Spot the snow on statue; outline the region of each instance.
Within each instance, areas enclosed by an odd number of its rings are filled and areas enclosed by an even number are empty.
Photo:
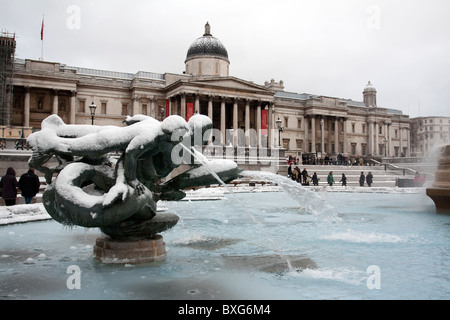
[[[151,117],[140,115],[125,118],[125,127],[111,126],[67,125],[56,115],[52,115],[43,120],[41,130],[30,135],[27,141],[34,151],[29,161],[29,166],[44,173],[48,186],[43,195],[44,206],[50,215],[60,223],[88,227],[98,227],[113,238],[138,239],[152,238],[155,234],[174,226],[179,217],[173,214],[156,215],[156,201],[161,200],[178,200],[184,197],[183,188],[217,183],[216,175],[226,182],[238,176],[237,164],[229,160],[208,160],[194,149],[193,143],[199,141],[204,142],[203,136],[212,126],[211,120],[203,115],[195,114],[188,122],[176,115],[169,116],[161,122]],[[190,169],[166,182],[161,181],[183,163],[189,165]],[[55,157],[58,163],[53,166],[47,162]],[[191,154],[198,160],[192,161]]]

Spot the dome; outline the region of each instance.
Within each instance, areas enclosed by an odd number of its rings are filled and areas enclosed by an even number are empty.
[[[370,81],[369,81],[365,88],[364,89],[363,93],[364,92],[376,92],[376,90],[374,86],[372,85]]]
[[[222,43],[216,38],[211,35],[209,23],[205,24],[205,34],[201,37],[196,39],[191,45],[188,50],[187,54],[186,61],[190,59],[195,57],[208,56],[213,56],[217,57],[222,58],[228,61],[228,54],[226,49]]]

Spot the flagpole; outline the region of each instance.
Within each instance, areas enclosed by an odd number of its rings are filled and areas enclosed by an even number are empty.
[[[43,38],[44,39],[43,35],[44,29],[44,14],[43,16],[41,28],[41,61],[45,60],[44,59],[44,42]]]

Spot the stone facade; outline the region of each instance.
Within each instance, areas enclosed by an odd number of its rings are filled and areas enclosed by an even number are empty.
[[[437,148],[448,144],[450,140],[450,117],[417,117],[411,119],[411,156],[430,156],[436,153]]]
[[[16,60],[15,69],[12,125],[25,128],[40,129],[41,121],[51,114],[58,114],[67,124],[91,124],[90,104],[96,104],[95,125],[121,125],[126,115],[145,114],[161,120],[168,115],[176,114],[186,119],[196,112],[210,116],[217,133],[210,139],[217,145],[272,148],[280,145],[286,149],[286,154],[296,157],[304,153],[335,157],[339,153],[357,157],[409,155],[409,117],[396,110],[378,107],[376,103],[376,89],[369,83],[363,91],[363,102],[316,95],[285,92],[283,82],[270,81],[262,85],[230,76],[228,55],[224,46],[211,35],[208,23],[203,36],[194,41],[188,51],[185,72],[181,74],[144,72],[128,73],[73,67],[56,62],[25,60]],[[279,132],[277,124],[279,118],[284,131]]]
[[[332,157],[339,153],[353,157],[390,157],[409,156],[409,117],[396,110],[367,105],[363,102],[324,96],[319,96],[308,94],[301,94],[278,91],[275,95],[275,118],[280,119],[284,130],[281,134],[282,146],[287,150],[289,155],[295,156],[301,153],[312,153],[320,157],[328,156]],[[374,95],[369,98],[365,92],[365,101],[376,102],[376,90]]]

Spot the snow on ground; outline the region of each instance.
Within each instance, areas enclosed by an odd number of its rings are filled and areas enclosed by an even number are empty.
[[[34,204],[27,204],[11,206],[4,206],[0,207],[0,225],[4,225],[18,223],[22,223],[31,221],[35,221],[46,220],[51,219],[50,215],[46,211],[42,203],[38,203]]]
[[[282,192],[281,188],[276,185],[264,185],[256,184],[254,187],[247,184],[235,185],[237,186],[229,185],[226,188],[219,186],[185,191],[187,196],[182,200],[187,201],[223,200],[225,195],[231,192],[235,193],[258,192]],[[42,203],[8,206],[0,206],[0,226],[9,224],[22,223],[33,221],[47,220],[51,218],[45,209]],[[303,188],[309,188],[319,193],[326,192],[364,193],[384,193],[407,194],[415,193],[420,194],[425,194],[425,188],[409,188],[387,187],[363,187],[349,186],[345,187],[337,185],[333,186],[307,186]],[[160,201],[158,204],[158,211],[162,211],[167,210],[165,203]]]

